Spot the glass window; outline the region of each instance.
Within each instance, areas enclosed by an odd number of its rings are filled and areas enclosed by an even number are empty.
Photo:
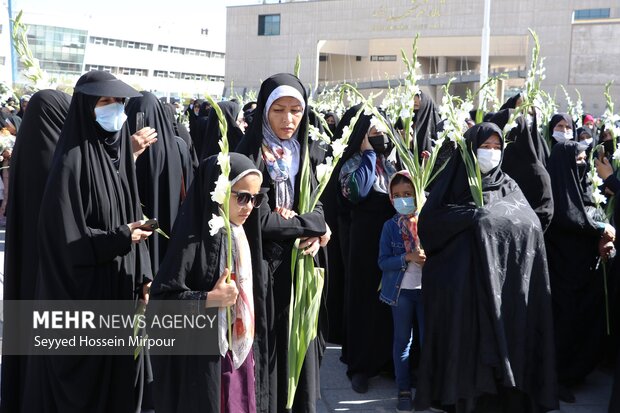
[[[259,15],[258,28],[258,35],[263,36],[280,35],[280,14],[275,14],[273,15]]]
[[[600,8],[598,9],[583,9],[574,11],[574,20],[584,20],[595,19],[610,18],[610,8]]]

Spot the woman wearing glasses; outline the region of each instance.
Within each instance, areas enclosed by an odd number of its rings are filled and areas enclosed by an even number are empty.
[[[262,244],[265,274],[260,279],[255,271],[256,346],[259,357],[256,361],[257,393],[257,411],[284,412],[287,398],[287,374],[289,306],[291,294],[291,252],[296,239],[301,238],[299,248],[306,254],[315,255],[321,245],[326,245],[329,238],[321,205],[310,213],[299,215],[295,212],[298,206],[302,165],[308,120],[307,93],[298,78],[290,74],[281,73],[266,79],[261,86],[252,124],[238,147],[237,152],[247,155],[264,176],[261,192],[267,194],[269,200],[262,204],[259,216],[261,232],[256,234],[256,240]],[[315,412],[319,388],[319,344],[322,340],[320,330],[317,339],[311,342],[301,372],[293,408],[294,412]]]
[[[253,350],[254,342],[260,338],[254,327],[255,310],[254,303],[254,272],[257,267],[260,275],[261,258],[260,245],[255,245],[256,237],[248,235],[261,232],[256,219],[244,229],[249,217],[254,216],[264,197],[261,192],[262,174],[247,157],[234,153],[230,156],[232,193],[229,203],[229,217],[232,235],[232,268],[226,268],[226,233],[222,228],[213,235],[208,224],[214,214],[218,215],[219,205],[210,198],[221,170],[214,155],[202,162],[177,218],[166,256],[153,283],[151,293],[152,299],[196,300],[206,307],[217,307],[219,320],[226,320],[226,306],[232,309],[234,327],[229,344],[225,321],[219,325],[219,356],[154,356],[155,396],[155,408],[157,412],[219,412],[256,413],[256,403],[254,369],[255,359]],[[233,281],[227,284],[226,279],[231,272]]]

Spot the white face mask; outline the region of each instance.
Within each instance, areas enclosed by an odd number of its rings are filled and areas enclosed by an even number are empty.
[[[95,108],[96,121],[98,122],[103,129],[109,132],[115,132],[120,130],[125,122],[127,117],[124,111],[124,105],[120,103],[112,103],[107,105]]]
[[[580,143],[584,144],[589,146],[590,145],[593,143],[593,138],[587,138],[583,140]]]
[[[573,135],[572,131],[564,132],[554,130],[552,137],[559,143],[565,142],[573,139]]]
[[[500,164],[502,154],[501,150],[491,149],[487,149],[479,148],[476,154],[481,173],[485,174],[489,172],[495,168]]]

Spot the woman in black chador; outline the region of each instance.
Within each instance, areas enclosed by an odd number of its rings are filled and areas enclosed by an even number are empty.
[[[139,96],[139,93],[107,72],[91,71],[82,76],[76,84],[68,114],[57,145],[41,205],[38,223],[39,267],[35,300],[135,300],[145,295],[152,276],[145,240],[151,233],[138,228],[143,224],[135,174],[133,155],[123,102],[127,96]],[[142,359],[134,360],[133,356],[52,356],[39,356],[29,365],[27,379],[28,396],[24,401],[24,411],[57,413],[74,412],[139,412],[142,386]]]
[[[301,175],[307,137],[308,111],[306,91],[298,78],[290,74],[282,73],[270,77],[262,83],[252,124],[238,147],[237,151],[250,157],[263,176],[262,191],[268,195],[268,202],[264,202],[260,209],[263,253],[268,271],[264,295],[256,298],[255,305],[267,313],[266,326],[260,326],[269,332],[267,339],[259,343],[260,353],[256,360],[257,378],[257,395],[269,394],[269,399],[257,399],[257,411],[284,412],[287,398],[288,329],[292,278],[291,271],[291,252],[296,239],[301,237],[300,248],[305,254],[316,254],[319,248],[327,244],[326,225],[320,203],[312,212],[300,215],[294,212],[298,207]],[[319,394],[319,354],[322,349],[322,337],[319,329],[317,338],[310,343],[302,369],[293,407],[294,412],[314,412]]]
[[[552,294],[559,389],[561,401],[575,402],[570,387],[580,382],[595,368],[600,358],[603,335],[605,330],[604,285],[601,272],[597,270],[599,251],[598,247],[601,240],[612,241],[615,236],[614,228],[602,222],[602,216],[597,216],[592,198],[592,186],[588,178],[585,147],[573,141],[554,144],[547,166],[551,179],[555,209],[550,227],[545,234]]]
[[[52,90],[43,90],[34,94],[30,100],[28,113],[24,117],[11,158],[10,186],[11,190],[7,213],[7,226],[5,252],[4,287],[4,300],[33,300],[39,261],[37,253],[38,226],[37,225],[40,205],[54,151],[68,111],[71,97],[63,92]],[[24,396],[25,357],[15,356],[2,356],[2,387],[0,411],[9,413],[20,412],[21,401]],[[5,313],[3,332],[5,338],[11,335],[14,327],[11,323],[10,314]]]
[[[392,332],[391,311],[389,307],[379,301],[378,290],[382,274],[378,265],[379,247],[379,240],[384,223],[395,214],[388,195],[388,182],[397,169],[395,163],[389,159],[394,147],[386,134],[371,125],[371,116],[361,114],[351,134],[348,146],[337,169],[339,183],[338,187],[339,199],[350,212],[350,224],[346,236],[348,249],[344,255],[346,269],[345,292],[345,335],[346,348],[343,352],[343,357],[348,366],[347,374],[351,380],[352,388],[359,393],[365,393],[368,389],[368,379],[383,371],[392,369]]]
[[[416,410],[423,410],[436,403],[453,412],[533,412],[557,409],[551,302],[543,233],[539,220],[516,183],[501,170],[503,152],[502,131],[493,123],[480,123],[465,133],[466,144],[475,151],[482,175],[483,207],[477,208],[473,201],[467,178],[466,168],[459,151],[455,153],[433,189],[419,217],[419,236],[427,256],[422,281],[425,298],[425,331],[415,400]]]
[[[147,147],[143,153],[136,160],[136,172],[139,195],[144,214],[149,218],[154,218],[158,219],[160,227],[166,234],[170,234],[182,201],[185,197],[189,185],[186,179],[177,142],[172,126],[167,117],[162,103],[156,96],[149,92],[141,92],[142,96],[132,99],[128,102],[126,110],[130,132],[136,132],[136,115],[139,111],[144,114],[144,127],[153,128],[157,134],[157,141]],[[155,274],[165,256],[168,244],[168,239],[156,233],[149,238],[148,243],[152,269]]]

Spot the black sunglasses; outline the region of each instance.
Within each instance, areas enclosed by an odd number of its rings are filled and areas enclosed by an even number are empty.
[[[260,207],[265,198],[265,193],[260,193],[253,195],[247,192],[243,192],[231,190],[231,194],[235,195],[237,199],[237,206],[245,206],[251,201],[254,208]]]

